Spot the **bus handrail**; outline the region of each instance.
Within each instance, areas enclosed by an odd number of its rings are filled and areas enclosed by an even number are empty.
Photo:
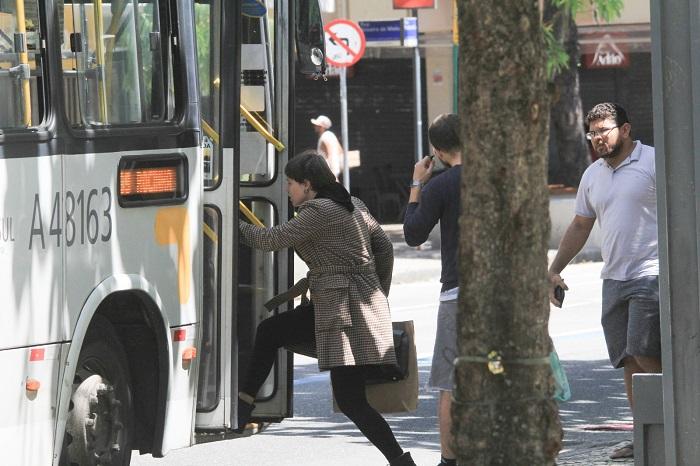
[[[20,78],[22,82],[23,124],[27,127],[32,126],[31,93],[29,79],[25,77]],[[16,0],[17,28],[17,32],[26,38],[26,25],[25,4],[24,0]],[[20,64],[23,65],[29,66],[28,55],[25,44],[24,50],[19,53]]]
[[[240,113],[259,133],[279,151],[285,150],[285,145],[271,134],[257,119],[254,115],[241,104],[240,105]]]
[[[265,226],[245,204],[241,201],[239,201],[239,209],[254,225],[265,228]]]

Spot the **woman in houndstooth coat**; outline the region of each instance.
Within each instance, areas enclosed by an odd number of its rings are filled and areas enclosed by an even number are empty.
[[[272,300],[267,306],[273,308],[309,291],[314,308],[303,307],[276,315],[262,322],[257,330],[252,358],[239,400],[238,429],[244,428],[253,408],[254,397],[270,371],[278,348],[282,346],[311,349],[315,346],[320,370],[330,370],[333,392],[339,407],[393,465],[415,465],[408,452],[404,453],[385,420],[368,403],[365,394],[366,366],[395,363],[391,318],[387,298],[390,286],[393,266],[393,245],[361,200],[353,197],[338,183],[322,156],[310,150],[291,159],[285,169],[290,200],[298,210],[297,215],[286,223],[270,228],[257,227],[241,221],[240,230],[242,241],[252,247],[268,251],[294,247],[300,257],[309,267],[308,275],[287,292]]]

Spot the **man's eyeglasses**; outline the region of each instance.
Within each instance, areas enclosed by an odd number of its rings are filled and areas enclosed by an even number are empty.
[[[602,129],[598,131],[594,131],[588,132],[585,135],[588,140],[592,140],[599,135],[602,139],[603,138],[607,137],[610,132],[614,129],[618,128],[622,125],[618,125],[616,126]]]

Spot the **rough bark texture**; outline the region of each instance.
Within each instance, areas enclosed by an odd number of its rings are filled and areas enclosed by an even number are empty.
[[[554,80],[550,120],[549,162],[548,179],[550,184],[563,184],[567,186],[578,186],[581,176],[589,163],[589,151],[584,132],[584,117],[580,95],[578,64],[580,53],[576,23],[570,15],[552,5],[550,0],[547,0],[544,15],[545,20],[554,20],[554,35],[560,40],[569,56],[569,67],[558,73]]]
[[[508,360],[547,357],[550,346],[547,326],[549,315],[546,281],[546,247],[549,231],[546,163],[549,110],[547,97],[544,46],[537,2],[532,0],[461,0],[459,5],[460,51],[460,110],[463,144],[462,205],[460,223],[460,273],[459,352],[462,357],[485,357],[493,349],[503,354],[505,373],[493,375],[485,363],[457,359],[453,411],[455,445],[461,465],[552,465],[561,445],[561,431],[556,404],[551,398],[553,390],[550,369],[547,364],[525,365]]]

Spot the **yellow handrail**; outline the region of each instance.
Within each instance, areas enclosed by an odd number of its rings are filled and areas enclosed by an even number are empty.
[[[256,117],[241,104],[240,107],[240,112],[249,123],[269,142],[279,151],[286,149],[283,143],[277,139],[258,121]]]
[[[16,0],[17,22],[17,31],[25,37],[25,50],[19,53],[19,60],[22,65],[28,66],[28,54],[26,50],[26,24],[25,5],[24,0]],[[23,114],[23,124],[28,127],[32,125],[31,96],[30,84],[28,76],[22,75],[22,92]]]
[[[107,113],[107,99],[105,86],[104,49],[103,41],[104,37],[104,29],[102,7],[102,0],[94,0],[95,31],[96,41],[96,61],[98,69],[97,81],[99,104],[100,121],[104,124],[108,124]]]
[[[217,145],[219,145],[219,135],[217,131],[212,128],[204,118],[201,118],[201,121],[202,129],[207,136]]]
[[[265,226],[245,204],[241,201],[239,201],[239,208],[242,213],[247,217],[250,222],[257,226],[262,227],[264,228]]]
[[[104,90],[106,96],[108,92],[112,94],[112,77],[114,61],[114,50],[116,46],[116,42],[119,25],[127,7],[127,1],[124,1],[111,6],[113,7],[110,24],[104,37],[107,44],[104,60],[105,61],[103,73],[104,83]],[[101,45],[104,49],[104,44]]]

